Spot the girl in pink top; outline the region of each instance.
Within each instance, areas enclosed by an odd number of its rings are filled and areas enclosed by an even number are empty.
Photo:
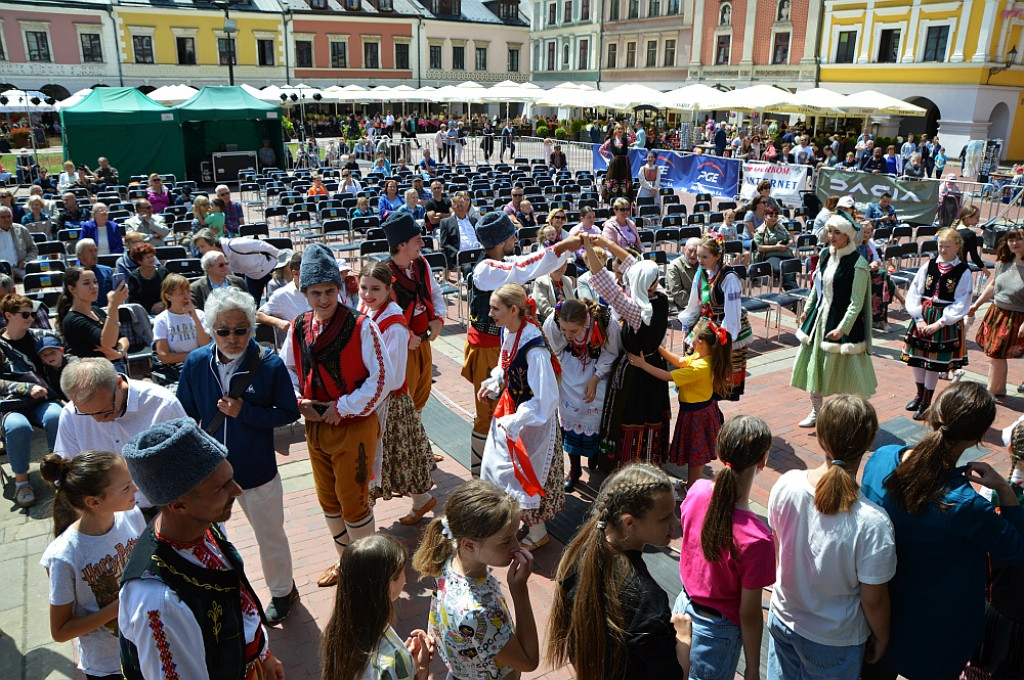
[[[731,418],[724,423],[718,435],[716,454],[725,465],[712,481],[701,479],[692,486],[680,508],[682,531],[680,572],[683,588],[675,603],[673,613],[686,613],[692,618],[691,676],[705,680],[732,680],[735,676],[741,648],[745,657],[745,680],[757,680],[759,675],[763,620],[761,603],[762,589],[775,582],[775,550],[773,537],[768,527],[749,508],[748,500],[755,475],[765,467],[772,439],[768,425],[757,417],[745,415]]]

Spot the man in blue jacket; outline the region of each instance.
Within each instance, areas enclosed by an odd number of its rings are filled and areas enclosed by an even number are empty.
[[[235,480],[243,490],[238,502],[252,526],[259,548],[263,572],[273,600],[265,611],[267,623],[273,625],[285,619],[299,594],[293,580],[290,550],[284,527],[283,486],[277,467],[274,445],[274,428],[295,422],[300,414],[288,371],[279,356],[259,346],[251,335],[257,319],[255,302],[247,292],[231,287],[214,290],[206,301],[204,325],[213,342],[191,352],[184,364],[176,394],[186,412],[227,449]],[[234,390],[242,390],[236,398]]]

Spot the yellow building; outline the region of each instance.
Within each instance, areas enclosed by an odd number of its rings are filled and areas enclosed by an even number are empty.
[[[1011,0],[915,0],[910,2],[887,0],[826,0],[819,51],[821,86],[845,93],[872,88],[929,109],[926,118],[880,118],[873,121],[882,135],[917,133],[938,134],[948,156],[956,158],[963,144],[972,139],[1003,139],[1003,157],[1024,160],[1024,134],[1013,135],[1015,130],[1024,133],[1024,69],[1021,65],[1024,54],[1024,3]]]
[[[224,11],[213,9],[197,9],[190,5],[167,6],[163,3],[143,3],[114,5],[118,44],[125,81],[157,87],[168,84],[187,83],[195,87],[226,84],[228,80],[230,53],[234,53],[233,73],[236,84],[247,83],[257,87],[285,82],[287,62],[280,5],[274,0],[251,0],[243,10],[234,5],[229,10],[234,29],[231,33],[225,32],[226,20]]]

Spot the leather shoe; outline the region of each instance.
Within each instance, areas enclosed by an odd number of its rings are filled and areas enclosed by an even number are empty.
[[[426,513],[433,509],[437,504],[437,498],[432,498],[419,509],[413,509],[406,515],[399,519],[399,523],[407,526],[414,525],[420,521]]]
[[[576,484],[580,480],[581,476],[581,471],[571,471],[567,476],[565,480],[564,487],[565,492],[569,493],[573,491]]]
[[[299,591],[293,582],[291,591],[287,595],[279,597],[273,597],[270,604],[265,610],[266,622],[269,625],[276,625],[282,622],[289,615],[292,603],[298,601],[299,597]]]
[[[339,563],[335,563],[322,572],[317,581],[318,587],[326,587],[335,586],[339,579]]]

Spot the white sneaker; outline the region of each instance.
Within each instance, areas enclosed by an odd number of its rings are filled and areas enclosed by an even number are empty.
[[[950,378],[950,383],[955,383],[961,380],[965,373],[964,369],[956,369],[952,374]]]
[[[817,414],[816,410],[812,410],[806,418],[798,423],[798,427],[803,428],[812,428],[816,426],[816,418]]]

